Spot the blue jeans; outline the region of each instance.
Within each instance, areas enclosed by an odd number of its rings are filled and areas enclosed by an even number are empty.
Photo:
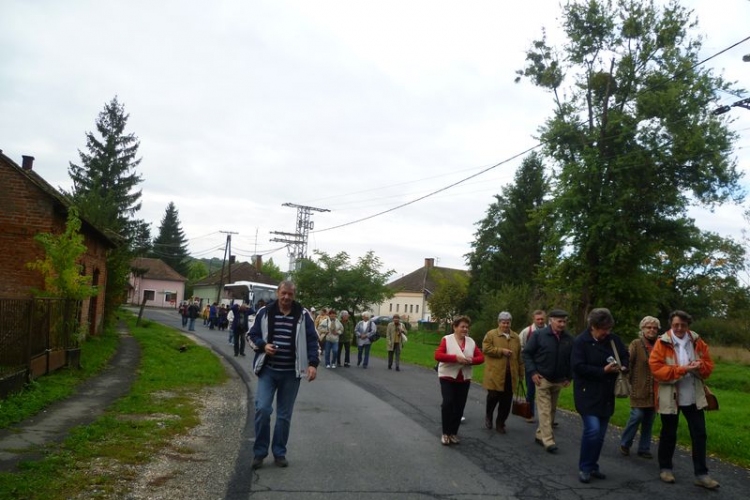
[[[324,358],[326,366],[333,364],[335,365],[338,352],[339,344],[338,342],[332,342],[326,341],[324,348]]]
[[[579,462],[579,470],[588,473],[599,470],[598,461],[608,426],[609,417],[601,417],[593,415],[581,415],[583,423],[583,436],[582,434]]]
[[[268,455],[271,434],[270,429],[274,395],[276,396],[276,407],[277,413],[271,448],[274,457],[279,458],[286,456],[291,421],[294,405],[300,384],[300,380],[294,370],[281,371],[263,367],[258,375],[258,381],[255,399],[255,418],[254,422],[255,438],[253,449],[255,457],[264,458]]]
[[[631,408],[629,419],[621,437],[620,445],[630,449],[632,445],[640,423],[641,431],[638,449],[638,453],[650,452],[651,439],[653,423],[655,418],[655,410],[652,406],[651,408]]]
[[[525,373],[526,391],[526,401],[530,403],[531,412],[532,418],[536,414],[535,409],[535,400],[536,386],[532,379],[532,373]]]
[[[189,318],[188,327],[189,331],[195,331],[195,318]]]
[[[368,367],[371,344],[367,344],[358,346],[358,361],[357,365],[359,366],[361,364],[364,368]]]

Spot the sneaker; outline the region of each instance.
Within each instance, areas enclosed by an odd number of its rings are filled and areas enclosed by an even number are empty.
[[[695,481],[695,485],[703,487],[712,490],[717,488],[721,485],[718,482],[707,475],[699,475],[701,476],[696,476]]]
[[[331,369],[335,369],[337,365],[336,364],[332,364],[331,367]]]
[[[261,468],[263,464],[264,458],[260,457],[254,457],[251,464],[251,468],[254,470]]]
[[[675,478],[671,470],[666,470],[666,469],[661,471],[659,476],[662,481],[666,483],[675,483]],[[696,481],[697,483],[697,478]]]
[[[454,444],[458,444],[460,443],[460,439],[456,436],[458,435],[448,435],[450,443]]]
[[[628,456],[630,455],[630,451],[629,447],[622,445],[620,445],[619,448],[620,453],[624,456]]]
[[[464,422],[466,419],[463,415],[461,418],[461,422]]]
[[[275,457],[274,462],[274,464],[278,467],[284,468],[288,466],[289,465],[287,459],[284,457]]]
[[[652,453],[648,451],[643,451],[645,452],[638,452],[637,455],[639,457],[647,459],[651,459],[653,458],[653,454]]]
[[[441,437],[441,441],[442,445],[450,445],[451,442],[449,436],[445,434],[444,433]]]
[[[587,472],[581,471],[579,471],[579,481],[582,483],[589,483],[591,478],[591,474]]]
[[[327,367],[325,368],[330,369],[331,367],[331,365],[329,364],[325,366]]]

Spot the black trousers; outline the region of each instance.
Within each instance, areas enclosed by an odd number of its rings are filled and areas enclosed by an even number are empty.
[[[441,389],[442,401],[441,410],[443,434],[452,435],[458,434],[458,432],[466,403],[470,386],[470,381],[459,382],[443,379],[439,379]]]
[[[240,355],[245,355],[245,349],[246,341],[244,332],[240,331],[239,327],[237,330],[233,332],[233,338],[234,354],[235,356]]]
[[[707,435],[705,423],[705,415],[703,410],[698,410],[694,404],[689,406],[678,406],[678,414],[660,414],[662,427],[660,433],[658,452],[659,469],[673,469],[673,457],[676,445],[679,416],[681,412],[687,421],[691,442],[692,458],[695,476],[708,474],[706,459],[706,451]]]
[[[498,414],[496,422],[496,426],[503,427],[510,413],[513,399],[512,384],[512,378],[510,373],[506,373],[504,387],[504,391],[500,391],[488,390],[486,402],[486,417],[491,421],[493,417],[495,407],[498,406]]]
[[[351,342],[340,342],[338,351],[337,356],[337,362],[338,366],[342,366],[341,359],[342,355],[342,351],[344,351],[344,361],[346,365],[350,365],[350,360]]]

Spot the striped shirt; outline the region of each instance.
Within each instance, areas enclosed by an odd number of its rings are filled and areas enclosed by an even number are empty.
[[[279,313],[275,315],[273,338],[273,343],[277,348],[276,355],[266,357],[266,366],[271,369],[281,371],[295,371],[295,367],[294,326],[295,328],[293,315],[284,315]]]

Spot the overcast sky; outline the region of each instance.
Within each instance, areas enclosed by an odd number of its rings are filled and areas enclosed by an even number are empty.
[[[413,204],[358,223],[350,223],[422,197],[504,161],[536,145],[535,132],[552,110],[551,97],[528,83],[513,84],[514,72],[523,66],[525,51],[545,26],[555,40],[559,3],[553,0],[493,1],[216,1],[0,0],[0,149],[20,164],[22,154],[36,157],[34,169],[53,185],[69,189],[68,162],[79,163],[78,150],[85,148],[85,133],[94,130],[98,113],[116,94],[130,116],[127,129],[140,139],[143,206],[138,216],[151,223],[154,237],[169,201],[175,202],[193,256],[222,256],[227,231],[233,231],[233,251],[243,261],[256,252],[288,269],[288,254],[281,244],[272,242],[270,231],[295,232],[297,210],[281,206],[287,202],[331,210],[314,214],[308,254],[317,249],[333,254],[343,250],[355,261],[371,249],[397,277],[422,266],[427,256],[443,267],[463,268],[476,227],[497,192],[512,179],[521,158],[503,164],[464,183]],[[696,9],[704,39],[703,57],[708,57],[750,35],[750,0],[704,0],[683,3]],[[741,60],[750,50],[748,42],[708,62],[709,67],[750,88],[750,63]],[[719,208],[714,215],[695,211],[699,226],[738,238],[745,224],[739,207]],[[741,134],[736,150],[741,170],[750,171],[750,110],[732,109],[733,128]],[[730,104],[739,98],[722,94],[721,104]]]

